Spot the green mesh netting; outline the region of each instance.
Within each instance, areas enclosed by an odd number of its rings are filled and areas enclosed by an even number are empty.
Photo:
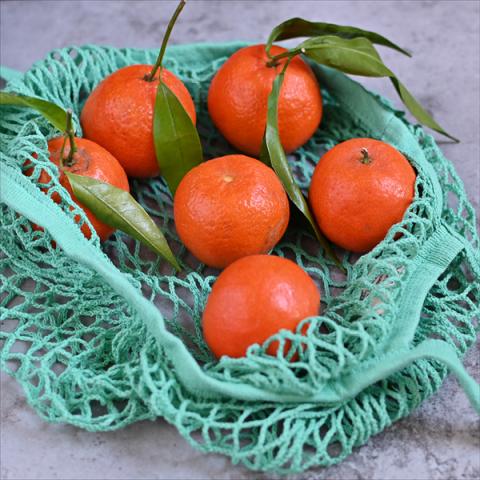
[[[92,431],[116,429],[142,419],[166,418],[194,446],[206,452],[220,452],[252,469],[295,473],[316,465],[329,465],[341,461],[358,445],[408,413],[438,389],[450,367],[478,409],[480,402],[478,387],[463,369],[459,358],[475,342],[480,300],[479,240],[475,227],[475,214],[460,180],[433,140],[419,126],[413,126],[385,100],[369,92],[344,75],[330,69],[314,67],[324,95],[324,117],[320,128],[308,143],[289,158],[301,187],[307,188],[315,165],[322,153],[339,142],[355,136],[368,136],[388,141],[409,157],[417,172],[416,197],[401,223],[392,228],[384,241],[371,252],[359,258],[338,250],[348,274],[344,275],[327,259],[306,225],[297,217],[273,253],[293,259],[313,277],[322,292],[322,315],[308,319],[308,334],[282,332],[270,340],[293,341],[285,359],[280,347],[276,358],[265,354],[266,346],[252,346],[246,358],[215,361],[202,338],[201,313],[218,271],[198,263],[182,246],[174,230],[171,198],[162,179],[131,181],[132,192],[159,224],[185,268],[176,276],[169,265],[120,231],[101,247],[96,236],[87,242],[72,218],[88,221],[56,180],[56,168],[48,160],[47,139],[59,134],[32,110],[3,107],[0,125],[1,159],[0,191],[1,367],[20,382],[30,405],[47,421],[69,423]],[[90,46],[57,50],[7,86],[9,90],[40,97],[74,110],[76,127],[81,132],[78,118],[87,95],[104,76],[123,66],[135,63],[153,63],[158,52]],[[164,65],[183,79],[196,104],[199,130],[207,159],[233,152],[210,122],[206,105],[208,86],[217,68],[242,44],[176,46],[169,49]],[[41,169],[47,170],[53,179],[49,184],[38,184]],[[27,159],[36,168],[30,177],[21,174]],[[58,206],[49,197],[56,190],[64,201]],[[46,231],[32,229],[32,222],[44,226]],[[49,188],[47,196],[38,187]],[[296,351],[299,359],[290,361]]]

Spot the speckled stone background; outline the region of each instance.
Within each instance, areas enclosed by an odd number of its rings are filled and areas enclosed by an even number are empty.
[[[444,128],[461,139],[462,143],[457,145],[440,140],[444,152],[454,163],[478,212],[480,186],[480,1],[369,1],[190,1],[182,14],[171,39],[172,43],[234,40],[239,39],[264,41],[274,25],[294,15],[322,21],[355,25],[382,33],[414,53],[413,59],[409,59],[384,48],[382,53],[385,60],[426,107],[433,112]],[[44,423],[25,402],[22,391],[12,379],[1,374],[0,461],[2,479],[247,479],[272,477],[250,472],[221,456],[202,454],[192,449],[165,421],[143,422],[116,432],[93,434],[72,427]],[[316,469],[289,479],[480,479],[480,421],[455,380],[449,377],[439,393],[410,416],[373,438],[339,466],[326,469]],[[177,2],[168,1],[1,1],[1,63],[23,71],[53,48],[91,43],[133,47],[154,47],[160,45],[166,24]],[[472,375],[480,382],[480,350],[478,346],[467,355],[465,362]],[[396,100],[393,88],[384,80],[361,80],[368,86]]]

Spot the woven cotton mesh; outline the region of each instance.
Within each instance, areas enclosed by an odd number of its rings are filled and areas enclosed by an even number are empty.
[[[116,429],[142,419],[167,418],[191,444],[205,451],[223,453],[253,469],[286,472],[302,471],[312,466],[337,463],[373,435],[409,412],[440,387],[447,370],[438,362],[422,360],[369,387],[348,402],[328,406],[311,403],[246,402],[234,399],[208,399],[192,394],[179,382],[170,359],[148,333],[140,316],[98,274],[67,257],[47,232],[32,227],[31,222],[2,204],[0,218],[1,338],[1,367],[20,382],[31,405],[47,421],[66,422],[92,431]],[[325,257],[315,238],[299,216],[293,217],[289,230],[273,253],[295,260],[316,282],[322,293],[322,316],[306,319],[308,334],[282,332],[269,341],[292,341],[290,350],[279,348],[276,358],[264,353],[268,345],[252,346],[246,358],[215,361],[202,337],[201,314],[218,272],[201,264],[181,245],[174,228],[171,197],[162,178],[131,181],[132,193],[161,227],[185,269],[176,276],[170,266],[137,242],[119,231],[101,246],[95,234],[91,240],[161,312],[170,331],[181,339],[207,374],[224,382],[249,384],[269,391],[310,395],[330,381],[376,355],[396,323],[402,287],[413,271],[418,252],[442,220],[467,239],[475,252],[479,245],[474,213],[459,178],[432,139],[421,128],[408,125],[401,112],[396,112],[412,133],[438,177],[444,195],[442,212],[424,164],[411,160],[417,172],[416,197],[401,223],[392,228],[383,242],[370,253],[359,258],[338,250],[347,272],[346,276]],[[153,63],[157,52],[89,46],[55,51],[36,65],[20,80],[9,84],[9,90],[41,97],[73,110],[78,134],[82,133],[78,117],[88,94],[106,75],[127,64]],[[460,253],[437,281],[426,297],[413,345],[427,338],[444,338],[461,356],[475,340],[480,294],[478,268],[465,253]],[[48,160],[47,140],[59,134],[33,111],[11,107],[3,109],[0,127],[2,161],[20,169],[35,166],[30,181],[61,196],[63,210],[83,223],[88,221],[57,181],[57,169]],[[211,77],[236,47],[227,46],[214,57],[199,53],[180,63],[175,47],[170,49],[164,65],[184,81],[194,100],[198,115],[198,126],[207,159],[234,152],[212,125],[205,105]],[[292,169],[302,188],[307,189],[315,165],[322,153],[347,138],[379,135],[345,112],[328,91],[324,90],[324,116],[320,129],[306,145],[290,157]],[[41,171],[46,170],[52,179],[49,184],[38,184]],[[395,111],[387,101],[377,97],[385,110]]]

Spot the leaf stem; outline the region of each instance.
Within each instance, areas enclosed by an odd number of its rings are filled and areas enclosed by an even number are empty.
[[[295,49],[286,51],[274,56],[270,56],[271,60],[266,63],[267,67],[274,67],[278,65],[278,61],[284,58],[289,58],[290,61],[294,56],[295,56],[301,53],[305,53],[303,48],[301,49]]]
[[[184,0],[180,0],[180,1],[173,15],[170,20],[165,33],[162,43],[160,51],[155,64],[150,73],[143,78],[147,81],[152,82],[159,68],[162,69],[162,63],[164,55],[169,39],[171,32],[180,13],[185,5],[186,1]]]
[[[72,113],[73,113],[71,109],[67,109],[66,113],[67,117],[66,121],[65,138],[60,154],[60,163],[63,168],[64,163],[67,167],[71,167],[74,163],[74,155],[77,150],[75,143],[75,134],[72,123]],[[64,158],[63,154],[67,138],[69,139],[70,147],[69,152],[67,158]]]
[[[63,138],[64,136],[64,138],[60,152],[59,159],[59,164],[62,169],[64,166],[64,151],[68,136],[64,133]]]

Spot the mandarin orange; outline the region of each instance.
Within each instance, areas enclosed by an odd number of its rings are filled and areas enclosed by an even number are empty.
[[[356,138],[340,143],[326,153],[320,160],[314,171],[309,191],[309,201],[318,224],[323,233],[334,243],[353,252],[366,252],[383,240],[390,228],[401,220],[413,199],[416,174],[406,157],[392,146],[381,141],[369,138]]]
[[[273,170],[258,160],[242,155],[229,155],[207,161],[189,171],[181,181],[174,197],[174,218],[178,235],[187,248],[201,261],[210,266],[222,268],[243,256],[270,252],[283,235],[289,222],[289,203],[284,188]]]
[[[64,173],[65,171],[95,179],[112,185],[129,192],[129,185],[127,176],[123,168],[115,158],[106,149],[87,139],[76,137],[74,139],[77,150],[74,154],[71,165],[64,164],[60,166],[60,155],[64,141],[64,137],[55,137],[48,142],[48,148],[50,155],[50,161],[59,167],[60,175],[59,182],[70,194],[74,202],[82,208],[102,242],[106,239],[116,230],[98,220],[92,212],[78,201],[73,193],[68,177]],[[39,176],[39,183],[46,184],[52,179],[44,169]],[[87,224],[83,224],[81,230],[87,238],[91,237],[92,232]],[[70,143],[66,142],[63,153],[64,158],[68,157],[70,150]],[[55,202],[59,203],[61,199],[59,193],[53,193],[52,198]],[[33,169],[26,169],[26,175],[32,175]],[[34,226],[34,230],[40,227]]]
[[[206,305],[202,320],[204,337],[208,345],[217,358],[226,355],[233,357],[241,357],[245,355],[249,346],[256,343],[260,344],[282,329],[294,330],[303,319],[318,314],[320,305],[320,294],[313,280],[296,263],[281,257],[265,255],[255,255],[242,258],[233,263],[222,272],[214,284]],[[272,342],[267,349],[268,354],[275,355],[278,349],[278,342]],[[285,345],[284,354],[288,352],[289,344]]]
[[[151,177],[159,174],[159,168],[156,158],[153,136],[153,116],[159,77],[159,72],[153,81],[149,81],[144,78],[152,71],[153,65],[132,65],[120,69],[105,78],[92,92],[86,102],[81,114],[81,123],[85,137],[97,143],[107,149],[122,165],[129,176],[136,177]],[[197,120],[193,101],[183,82],[171,72],[164,68],[160,70],[162,81],[167,85],[183,106],[194,124]]]
[[[266,54],[264,45],[255,45],[242,48],[233,54],[221,67],[212,80],[208,95],[208,110],[213,121],[224,137],[237,149],[258,158],[266,125],[267,109],[267,101],[276,75],[282,70],[286,60],[281,58],[275,66],[267,66],[269,59]],[[311,68],[301,57],[295,56],[286,71],[278,102],[278,110],[279,134],[283,148],[289,153],[303,145],[313,134],[320,124],[322,113],[322,99],[319,86]],[[272,46],[271,55],[277,55],[286,51],[283,47]]]

